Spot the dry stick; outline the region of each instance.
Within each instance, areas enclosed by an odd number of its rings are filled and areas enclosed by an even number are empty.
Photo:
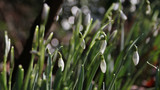
[[[35,29],[36,26],[41,24],[42,20],[41,19],[41,15],[43,8],[44,7],[41,7],[41,10],[39,14],[32,25],[30,30],[30,34],[26,42],[26,46],[25,44],[24,49],[21,54],[17,60],[15,60],[15,67],[13,71],[13,75],[11,76],[15,77],[16,76],[16,72],[18,68],[18,65],[21,64],[24,69],[25,74],[23,75],[25,75],[28,70],[29,65],[31,60],[31,56],[30,52],[32,48],[32,44],[34,35]],[[46,0],[46,2],[44,3],[46,3],[50,6],[50,10],[47,22],[45,28],[45,35],[49,30],[49,29],[51,26],[53,22],[55,17],[56,17],[57,13],[63,2],[63,0]],[[14,82],[16,81],[14,80],[16,79],[12,78],[12,85],[13,83]],[[44,5],[40,5],[42,6]]]

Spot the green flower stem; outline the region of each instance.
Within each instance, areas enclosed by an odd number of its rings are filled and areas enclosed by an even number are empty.
[[[14,67],[14,47],[12,45],[11,52],[11,57],[10,70],[9,83],[9,88],[7,89],[11,90],[11,85],[12,75]]]

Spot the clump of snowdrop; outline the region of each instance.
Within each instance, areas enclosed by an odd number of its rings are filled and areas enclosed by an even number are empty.
[[[119,10],[121,17],[123,20],[127,20],[127,17],[122,10]]]
[[[103,74],[104,73],[106,72],[106,64],[103,54],[101,57],[100,68]]]
[[[133,52],[133,57],[132,57],[134,65],[138,65],[139,61],[139,54],[138,53],[137,46],[135,46],[136,50],[136,51]]]
[[[11,45],[11,41],[8,37],[6,30],[5,33],[5,44],[6,48],[5,49],[5,55],[7,56],[10,50]]]
[[[61,68],[61,71],[65,70],[64,69],[64,61],[63,61],[61,53],[59,52],[60,57],[58,61],[58,67]]]

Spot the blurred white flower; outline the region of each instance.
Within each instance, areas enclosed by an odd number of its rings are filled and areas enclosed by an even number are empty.
[[[120,0],[121,3],[125,2],[125,0]]]
[[[84,14],[87,15],[89,13],[91,13],[90,9],[87,7],[89,6],[83,5],[81,9]]]
[[[136,10],[136,6],[135,5],[131,5],[130,10],[132,12],[134,12]]]
[[[148,44],[150,40],[150,38],[149,36],[146,40],[146,44]]]
[[[85,17],[84,24],[87,26],[89,23],[91,19],[91,16],[89,12]]]
[[[71,9],[72,14],[75,16],[76,16],[77,12],[79,9],[77,6],[73,6]]]
[[[122,10],[120,10],[120,14],[122,19],[125,20],[127,20],[127,16],[124,14]]]
[[[113,3],[113,10],[116,10],[114,11],[118,10],[119,6],[119,3]]]
[[[64,69],[64,62],[62,58],[60,57],[58,61],[58,67],[61,68],[61,71],[65,70]]]
[[[158,30],[156,30],[153,32],[153,36],[156,37],[158,34]]]
[[[107,45],[107,41],[105,40],[100,41],[102,42],[100,49],[100,53],[103,54],[105,50]]]
[[[135,5],[139,3],[139,0],[130,0],[130,3],[133,5]]]
[[[146,13],[147,15],[151,13],[151,8],[149,4],[148,4],[146,8]]]
[[[10,50],[11,45],[11,41],[8,37],[7,32],[5,32],[5,46],[6,44],[5,52],[7,56]]]
[[[49,11],[50,7],[46,4],[48,3],[44,3],[43,6],[42,16],[42,20],[45,20],[47,18]]]
[[[70,24],[74,24],[75,18],[74,16],[70,16],[68,19],[68,21]]]
[[[64,30],[69,30],[71,27],[70,22],[69,24],[68,20],[64,19],[61,21],[61,24]]]
[[[136,52],[133,52],[133,57],[132,58],[135,66],[136,65],[139,63],[139,56],[138,51],[134,51]]]
[[[103,74],[104,73],[106,72],[106,63],[104,59],[102,61],[101,59],[100,68]]]

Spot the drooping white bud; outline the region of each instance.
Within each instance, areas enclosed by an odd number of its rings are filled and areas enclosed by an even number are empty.
[[[47,18],[49,11],[50,8],[45,2],[43,6],[42,16],[42,20],[45,20]]]
[[[139,3],[139,0],[130,0],[130,3],[133,5],[135,5]]]
[[[149,4],[148,4],[146,8],[146,13],[148,16],[151,12],[151,8]]]
[[[118,10],[119,7],[119,3],[114,3],[113,6],[113,10],[116,10],[114,11]]]
[[[106,72],[106,63],[104,59],[102,61],[101,59],[100,68],[103,74],[104,73]]]
[[[136,9],[136,5],[131,5],[130,10],[132,12],[134,12]]]
[[[5,32],[5,41],[6,49],[5,47],[5,52],[8,56],[8,54],[10,50],[11,45],[11,41],[8,37],[7,32]]]
[[[156,37],[158,34],[158,30],[156,30],[153,32],[153,36]]]
[[[77,6],[73,6],[71,9],[71,12],[75,17],[79,9]]]
[[[62,58],[60,57],[58,61],[58,67],[61,68],[61,71],[65,70],[64,69],[64,62]]]
[[[85,40],[83,39],[81,43],[81,46],[84,50],[86,47]]]
[[[100,41],[102,42],[101,45],[100,49],[100,53],[103,54],[105,50],[107,45],[107,41],[105,40]]]
[[[137,65],[139,62],[139,56],[138,51],[135,51],[133,54],[132,60],[133,58],[134,65]]]
[[[90,13],[88,13],[85,18],[84,23],[86,26],[87,26],[91,19],[91,17]]]
[[[127,16],[124,14],[122,10],[120,10],[120,14],[122,19],[125,20],[127,20]]]

